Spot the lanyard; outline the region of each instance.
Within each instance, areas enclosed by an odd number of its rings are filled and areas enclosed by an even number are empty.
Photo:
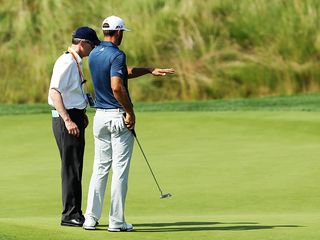
[[[82,82],[84,78],[83,75],[83,74],[78,61],[74,53],[73,52],[73,51],[69,46],[68,51],[72,56],[76,62],[80,77],[81,81]]]
[[[86,99],[85,95],[83,91],[83,88],[81,86],[83,84],[85,84],[87,91],[88,89],[88,88],[86,84],[86,81],[83,76],[83,73],[80,66],[78,61],[74,53],[73,52],[73,51],[69,46],[68,51],[72,56],[76,62],[80,78],[80,87],[84,98],[86,101],[87,103],[87,97]]]

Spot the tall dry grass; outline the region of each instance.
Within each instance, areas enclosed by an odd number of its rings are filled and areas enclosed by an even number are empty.
[[[63,0],[1,0],[0,19],[0,63],[0,86],[3,91],[0,97],[0,102],[45,102],[52,69],[55,60],[70,44],[71,32],[79,26],[87,25],[96,29],[101,37],[100,24],[104,17],[112,14],[121,16],[132,31],[126,34],[121,48],[127,53],[127,60],[129,65],[173,67],[178,71],[175,76],[164,78],[156,78],[149,76],[132,80],[130,84],[133,100],[145,101],[227,98],[288,94],[318,91],[320,86],[319,82],[320,72],[319,63],[320,39],[319,22],[320,2],[316,0],[206,0],[202,1],[190,0],[139,0],[107,1],[93,0],[89,1]],[[90,74],[85,62],[85,74],[90,80]]]

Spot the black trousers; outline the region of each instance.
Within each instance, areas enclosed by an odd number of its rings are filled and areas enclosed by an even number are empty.
[[[52,117],[52,126],[54,135],[59,149],[61,160],[62,195],[63,210],[62,213],[62,221],[67,221],[76,218],[83,218],[81,207],[82,201],[82,185],[81,181],[82,179],[83,161],[85,142],[84,113],[85,114],[84,110],[74,109],[67,110],[72,121],[76,123],[80,131],[80,136],[78,137],[69,134],[61,117]]]

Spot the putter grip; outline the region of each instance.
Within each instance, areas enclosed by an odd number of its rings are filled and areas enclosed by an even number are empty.
[[[136,138],[136,133],[134,129],[131,130],[131,131],[134,137]]]
[[[134,129],[131,130],[131,131],[134,137],[136,138],[136,133]],[[126,114],[124,112],[123,117],[125,119]]]

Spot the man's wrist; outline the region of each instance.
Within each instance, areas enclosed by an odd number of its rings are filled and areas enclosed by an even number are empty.
[[[128,110],[130,111],[126,111],[126,114],[128,114],[132,116],[133,114],[134,116],[134,111],[132,110]]]
[[[152,74],[152,72],[153,72],[155,68],[147,68],[148,72],[148,73]]]
[[[64,121],[66,124],[71,122],[71,119],[72,118],[68,117],[64,119]]]

